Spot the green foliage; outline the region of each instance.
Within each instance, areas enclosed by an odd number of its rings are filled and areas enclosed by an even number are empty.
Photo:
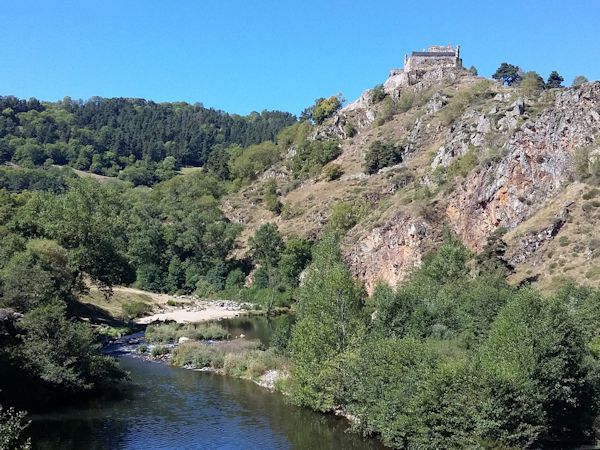
[[[521,78],[521,69],[517,66],[503,62],[492,76],[493,79],[500,81],[504,84],[511,86],[520,82]]]
[[[222,351],[214,347],[215,346],[194,342],[185,342],[173,350],[172,364],[176,366],[183,367],[199,368],[210,367],[217,369],[223,367],[224,361],[224,355]]]
[[[473,65],[467,70],[472,74],[472,75],[477,76],[478,74],[477,68]]]
[[[17,351],[24,367],[31,373],[45,382],[58,388],[74,392],[88,390],[99,384],[109,384],[126,376],[118,366],[115,360],[107,356],[100,355],[99,350],[100,346],[96,341],[94,333],[89,325],[67,319],[66,314],[66,307],[63,303],[55,301],[39,307],[24,315],[18,326],[23,333],[22,342]]]
[[[339,236],[343,235],[357,224],[361,217],[363,212],[360,208],[347,202],[339,202],[332,207],[330,216],[327,225],[327,231],[335,235]]]
[[[169,353],[169,348],[165,346],[157,346],[151,349],[151,356],[155,358],[160,357]]]
[[[237,156],[233,156],[229,164],[230,172],[234,177],[244,181],[251,181],[257,178],[258,175],[270,167],[280,159],[280,149],[273,142],[267,141],[259,144],[251,146],[244,150]]]
[[[399,105],[397,105],[391,97],[387,96],[380,102],[380,105],[376,115],[375,124],[378,126],[380,126],[392,119],[396,112],[400,109],[404,112],[412,107],[412,93],[403,93]]]
[[[24,437],[24,433],[29,425],[29,423],[26,419],[26,413],[22,412],[18,412],[11,408],[5,410],[0,404],[0,450],[29,450],[31,447],[30,439]]]
[[[279,260],[280,254],[283,247],[283,240],[276,225],[272,223],[268,223],[261,226],[250,240],[250,246],[253,252],[255,261],[264,266],[276,266]]]
[[[575,77],[572,83],[572,87],[577,87],[589,82],[589,81],[586,76],[581,75],[579,75]]]
[[[341,355],[350,348],[361,332],[361,303],[362,289],[354,280],[342,261],[337,241],[331,237],[325,237],[315,250],[313,262],[309,268],[306,280],[300,291],[300,300],[298,310],[298,320],[292,331],[291,350],[294,363],[293,374],[292,397],[296,403],[324,411],[331,409],[340,400],[342,381],[339,367]]]
[[[292,161],[292,170],[296,176],[309,175],[314,175],[318,174],[322,167],[329,162],[338,157],[341,153],[341,149],[337,141],[306,141],[298,147]]]
[[[133,302],[127,302],[122,305],[123,317],[129,320],[141,317],[148,314],[152,311],[152,307],[150,304],[140,301],[135,301]]]
[[[380,434],[385,444],[397,448],[411,448],[412,440],[410,436],[420,430],[415,429],[412,406],[416,395],[424,380],[435,365],[434,355],[426,346],[413,339],[397,339],[381,338],[375,336],[364,342],[356,353],[352,356],[347,364],[345,386],[348,398],[348,411],[359,420],[355,427],[364,434]]]
[[[450,125],[462,115],[466,109],[488,98],[491,94],[490,80],[482,80],[470,86],[462,89],[455,93],[450,99],[448,103],[439,113],[440,120],[446,125]]]
[[[304,239],[294,237],[290,237],[287,241],[280,255],[278,266],[278,270],[284,282],[288,285],[294,287],[298,285],[298,279],[301,273],[309,263],[311,260],[311,243]]]
[[[387,95],[384,89],[382,84],[378,84],[371,90],[370,99],[371,104],[375,104],[381,102]]]
[[[69,267],[69,259],[66,250],[53,241],[37,240],[32,240],[28,242],[25,250],[14,254],[0,271],[0,305],[14,308],[19,311],[26,312],[54,298],[68,298],[70,294],[69,289],[74,281],[74,276]]]
[[[231,145],[250,146],[269,140],[273,141],[282,129],[295,123],[295,118],[289,113],[263,111],[246,116],[230,115],[223,112],[184,103],[156,103],[140,99],[104,99],[95,97],[86,102],[63,101],[54,103],[29,102],[12,97],[0,97],[0,137],[6,137],[9,149],[0,149],[0,159],[10,159],[24,166],[40,166],[49,159],[58,164],[109,176],[119,176],[135,184],[148,185],[171,178],[178,167],[187,165],[202,166],[214,151]]]
[[[277,184],[275,179],[272,178],[267,181],[263,187],[263,201],[267,209],[276,214],[279,215],[281,212],[282,205],[277,195]]]
[[[553,88],[558,88],[562,87],[562,82],[563,84],[564,79],[563,77],[559,75],[557,71],[552,71],[548,77],[546,84],[546,87],[550,89]]]
[[[529,71],[524,74],[519,84],[519,88],[522,93],[527,96],[534,96],[538,94],[546,87],[543,78],[537,73],[533,71]]]
[[[280,370],[285,364],[285,360],[279,356],[271,349],[265,351],[256,349],[237,353],[228,353],[225,355],[223,368],[226,375],[242,378],[246,378],[257,379],[266,372],[270,370]]]
[[[446,170],[446,180],[453,182],[455,178],[460,177],[465,178],[473,169],[477,167],[478,163],[478,158],[477,153],[473,150],[469,150],[468,152],[451,163]]]
[[[593,386],[595,375],[580,330],[571,317],[565,304],[543,298],[531,291],[523,291],[506,304],[491,327],[489,338],[481,350],[481,362],[486,384],[489,388],[489,410],[484,411],[493,418],[509,408],[513,421],[499,420],[493,430],[489,430],[490,437],[507,445],[525,446],[535,442],[542,435],[552,438],[581,438],[590,428],[597,411],[590,394],[598,386]]]
[[[310,118],[317,124],[322,124],[326,119],[330,117],[342,107],[343,99],[340,94],[336,96],[332,96],[328,98],[321,98],[316,100],[314,105],[310,111]]]
[[[374,141],[370,146],[368,151],[365,156],[365,169],[368,174],[372,174],[377,173],[380,169],[398,164],[402,161],[402,157],[405,149],[401,146],[390,142]]]
[[[189,324],[165,323],[167,324],[149,325],[146,330],[145,335],[147,342],[156,343],[176,343],[182,337],[186,337],[192,340],[220,340],[229,339],[230,335],[223,327],[215,324]]]
[[[344,174],[344,170],[342,169],[341,165],[332,163],[325,166],[322,172],[323,178],[328,181],[333,181],[338,179]]]
[[[353,137],[357,134],[357,130],[355,126],[352,123],[348,122],[344,125],[344,132],[347,138],[351,138]]]

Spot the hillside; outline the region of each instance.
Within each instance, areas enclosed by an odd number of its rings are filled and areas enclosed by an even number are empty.
[[[370,291],[379,279],[394,285],[405,278],[429,251],[438,245],[446,227],[461,238],[471,251],[480,253],[492,235],[504,234],[505,251],[502,257],[512,269],[511,279],[516,283],[526,280],[537,282],[544,289],[567,277],[596,286],[600,281],[596,229],[599,190],[593,187],[596,180],[595,156],[600,125],[600,83],[590,83],[574,88],[530,90],[523,86],[510,87],[473,75],[464,69],[443,67],[424,71],[409,82],[402,73],[392,74],[374,96],[374,90],[369,90],[313,130],[309,140],[340,140],[341,154],[328,165],[339,165],[344,175],[330,182],[321,174],[303,179],[290,169],[295,152],[294,145],[289,147],[286,158],[263,174],[258,181],[223,199],[222,208],[230,220],[246,225],[239,241],[243,255],[246,239],[264,222],[275,221],[284,235],[321,236],[333,207],[343,202],[356,223],[349,229],[343,244],[345,257],[355,275],[365,282]],[[369,175],[365,173],[365,155],[376,141],[400,147],[402,162]],[[261,199],[264,184],[275,178],[283,210],[278,216],[266,209]]]

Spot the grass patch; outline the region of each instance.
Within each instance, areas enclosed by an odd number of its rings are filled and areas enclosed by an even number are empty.
[[[214,324],[188,324],[166,323],[167,324],[149,325],[146,330],[145,337],[148,342],[159,343],[168,343],[178,341],[180,337],[186,337],[192,340],[218,340],[229,339],[230,335],[224,328]]]
[[[165,346],[157,346],[151,349],[151,356],[154,357],[158,357],[169,353],[169,348]]]
[[[278,370],[283,368],[287,362],[285,358],[276,354],[272,349],[264,351],[260,350],[253,350],[242,353],[230,353],[225,355],[223,368],[226,375],[242,378],[248,378],[255,379],[259,377],[269,370]]]
[[[196,342],[186,342],[175,349],[173,353],[172,364],[176,366],[198,368],[210,367],[218,369],[223,367],[224,359],[224,352],[213,345],[209,345]]]

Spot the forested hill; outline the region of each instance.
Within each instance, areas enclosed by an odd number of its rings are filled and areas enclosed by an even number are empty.
[[[10,96],[0,97],[0,162],[12,161],[21,165],[41,165],[45,163],[65,165],[103,175],[116,176],[123,169],[131,166],[153,172],[157,169],[156,164],[164,163],[169,166],[202,165],[213,150],[235,144],[243,147],[274,139],[280,130],[294,123],[296,119],[291,113],[276,111],[265,111],[242,116],[183,102],[169,103],[157,103],[143,99],[109,98],[94,97],[86,101],[75,101],[68,98],[55,103],[41,102],[36,99],[24,100]]]

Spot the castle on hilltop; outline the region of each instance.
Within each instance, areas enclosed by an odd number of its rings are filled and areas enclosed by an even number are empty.
[[[460,57],[460,46],[452,47],[452,45],[445,46],[431,46],[422,51],[413,51],[411,55],[405,55],[404,64],[404,69],[392,69],[389,76],[397,75],[403,72],[405,73],[421,71],[425,71],[441,67],[446,68],[462,68],[462,60]]]

